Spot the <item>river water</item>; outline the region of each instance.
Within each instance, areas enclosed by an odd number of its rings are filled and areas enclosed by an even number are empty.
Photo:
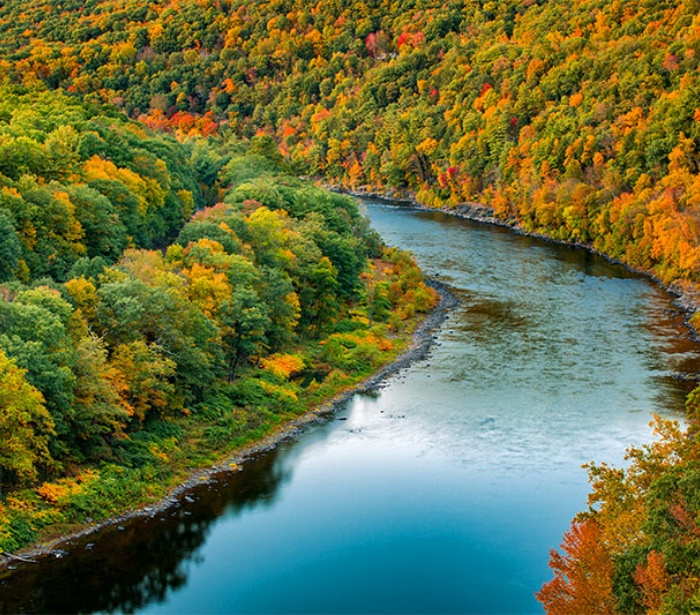
[[[644,279],[589,253],[517,235],[500,228],[368,201],[367,214],[388,243],[412,250],[425,271],[452,285],[460,302],[441,329],[429,357],[392,377],[373,395],[356,395],[330,420],[247,464],[244,471],[196,488],[180,506],[156,517],[116,527],[66,547],[69,554],[53,563],[24,566],[0,586],[0,611],[193,613],[537,613],[541,610],[533,595],[551,575],[547,563],[549,549],[558,545],[574,514],[585,507],[588,483],[581,465],[592,460],[621,464],[626,446],[651,440],[650,415],[655,412],[682,418],[683,398],[689,386],[673,374],[699,371],[700,345],[690,341],[667,294]]]

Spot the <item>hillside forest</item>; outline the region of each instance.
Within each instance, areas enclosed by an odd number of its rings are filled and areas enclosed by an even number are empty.
[[[0,6],[0,253],[3,389],[23,400],[17,411],[32,415],[31,430],[0,432],[15,443],[1,461],[11,485],[70,472],[88,459],[100,460],[102,472],[132,472],[141,456],[164,460],[180,447],[178,422],[202,414],[221,435],[265,407],[263,397],[283,407],[296,401],[294,374],[327,366],[327,379],[340,372],[343,343],[368,367],[386,344],[368,320],[392,330],[435,300],[425,287],[409,290],[420,274],[407,256],[385,252],[348,200],[306,185],[298,177],[310,177],[338,187],[414,197],[424,205],[448,208],[471,202],[485,204],[502,222],[564,241],[585,244],[693,296],[700,279],[700,3],[695,0],[450,0],[347,0],[259,0],[159,0],[146,4],[130,0],[12,0]],[[689,612],[700,607],[698,394],[688,398],[688,430],[660,420],[658,444],[631,452],[627,470],[592,465],[590,509],[576,520],[551,562],[555,577],[538,595],[549,612]],[[91,474],[46,487],[56,501],[78,501],[93,479]],[[296,358],[292,344],[330,334],[318,356]],[[250,413],[224,412],[230,399]],[[29,313],[42,328],[24,326]]]

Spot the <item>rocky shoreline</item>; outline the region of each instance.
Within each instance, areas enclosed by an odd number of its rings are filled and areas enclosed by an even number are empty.
[[[220,463],[192,473],[187,480],[181,483],[158,502],[132,510],[100,522],[87,525],[81,529],[46,543],[27,547],[16,553],[0,553],[0,571],[13,568],[17,565],[35,565],[50,557],[63,557],[67,552],[67,543],[83,538],[110,526],[118,526],[139,518],[153,516],[175,506],[195,487],[212,480],[221,474],[240,471],[246,461],[275,448],[279,443],[295,439],[308,427],[322,422],[339,409],[342,404],[356,394],[369,392],[378,388],[384,380],[415,362],[426,358],[435,339],[436,331],[459,301],[446,284],[434,279],[426,279],[426,284],[440,293],[440,302],[419,324],[411,335],[411,343],[399,356],[363,381],[316,407],[262,439],[240,449]]]
[[[689,332],[689,338],[700,342],[700,330],[690,320],[700,309],[700,292],[674,284],[668,285],[648,271],[633,267],[596,249],[591,243],[559,240],[540,233],[528,231],[513,219],[504,220],[494,216],[494,211],[482,204],[471,202],[465,202],[455,206],[431,207],[420,204],[412,193],[395,191],[379,192],[363,189],[351,190],[335,185],[323,184],[328,190],[364,198],[373,198],[420,211],[437,212],[460,218],[510,229],[516,234],[539,239],[551,243],[584,249],[603,258],[609,262],[623,267],[631,272],[643,275],[675,297],[674,304],[684,315],[684,323]]]

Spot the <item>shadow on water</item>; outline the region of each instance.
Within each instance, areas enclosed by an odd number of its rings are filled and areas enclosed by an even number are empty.
[[[212,524],[222,516],[235,517],[247,509],[273,506],[280,489],[290,479],[290,465],[278,463],[278,453],[275,449],[247,462],[244,472],[219,474],[205,484],[195,487],[171,507],[150,517],[134,519],[119,526],[109,526],[97,534],[72,541],[62,546],[68,552],[56,561],[20,565],[17,570],[0,575],[0,613],[38,612],[49,613],[90,613],[100,611],[134,612],[154,603],[163,601],[168,593],[186,584],[190,567],[201,561],[200,549],[207,539]],[[105,577],[112,581],[105,584]]]
[[[446,228],[461,229],[468,229],[470,233],[474,233],[492,237],[499,243],[516,244],[519,250],[523,248],[526,253],[535,256],[534,260],[548,260],[562,264],[571,265],[584,276],[612,279],[639,279],[643,276],[588,250],[578,249],[539,237],[519,234],[508,228],[496,225],[490,225],[449,215],[439,211],[418,211],[410,211],[416,219],[425,222],[432,222]],[[400,210],[399,206],[393,209]]]

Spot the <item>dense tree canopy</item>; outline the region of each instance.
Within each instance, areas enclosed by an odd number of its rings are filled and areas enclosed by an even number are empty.
[[[101,258],[110,263],[117,260],[127,245],[144,246],[161,245],[176,234],[195,207],[204,204],[199,184],[185,149],[173,139],[145,133],[143,127],[112,110],[82,103],[76,99],[56,94],[37,94],[11,88],[0,91],[0,179],[0,279],[17,278],[25,282],[46,275],[60,281],[68,279],[75,264],[82,259]]]
[[[653,271],[666,281],[697,281],[699,252],[697,246],[698,109],[699,3],[641,0],[564,2],[460,0],[456,2],[359,0],[344,3],[322,0],[312,6],[298,0],[158,2],[145,6],[133,0],[118,3],[32,0],[0,6],[0,73],[13,82],[62,89],[74,95],[110,103],[154,127],[180,136],[211,133],[272,136],[283,158],[300,173],[319,175],[346,185],[412,190],[427,204],[454,204],[467,200],[487,201],[501,217],[559,238],[593,243],[597,248],[632,265]],[[4,163],[0,145],[0,171],[16,180],[25,169],[37,174],[50,158],[60,163],[52,173],[58,182],[76,163],[70,130],[53,135],[48,153],[27,135],[13,133],[12,151],[23,152],[12,164]],[[227,178],[240,184],[253,169],[259,176],[267,163],[251,159],[244,163],[231,159]],[[92,222],[110,214],[95,204]]]

